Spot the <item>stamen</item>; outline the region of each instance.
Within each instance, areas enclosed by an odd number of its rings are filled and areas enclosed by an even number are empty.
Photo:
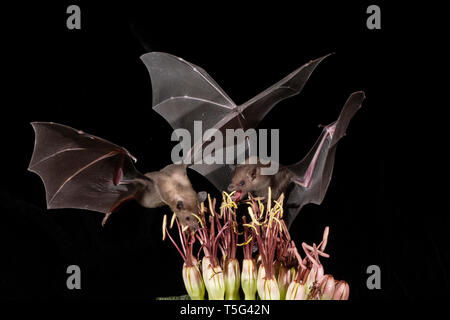
[[[175,211],[172,216],[169,229],[171,229],[173,226],[176,216]]]
[[[162,233],[163,235],[162,240],[165,240],[166,232],[165,233],[167,221],[167,217],[168,216],[164,215],[162,225]]]

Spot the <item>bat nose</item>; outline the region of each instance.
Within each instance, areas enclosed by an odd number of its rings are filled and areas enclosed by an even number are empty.
[[[230,184],[227,188],[228,191],[230,192],[234,190],[234,185]]]

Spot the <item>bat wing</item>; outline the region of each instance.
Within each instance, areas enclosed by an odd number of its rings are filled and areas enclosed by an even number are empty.
[[[226,147],[221,150],[225,156],[229,149],[233,155],[233,159],[232,164],[228,164],[227,162],[207,164],[194,164],[190,166],[190,168],[200,173],[212,183],[220,192],[226,190],[233,172],[236,163],[242,162],[251,155],[249,151],[249,143],[245,140],[232,145]]]
[[[135,158],[125,149],[105,140],[64,125],[48,122],[32,122],[35,133],[35,144],[33,154],[28,169],[38,174],[43,181],[46,192],[47,208],[73,208],[84,209],[101,212],[108,215],[122,202],[133,197],[139,186],[136,179],[143,177],[135,168],[133,164]]]
[[[324,128],[319,138],[304,159],[297,163],[288,167],[294,175],[292,179],[294,183],[287,202],[288,213],[287,218],[289,227],[304,204],[311,203],[320,204],[324,198],[331,179],[333,168],[337,143],[344,135],[350,121],[354,115],[359,109],[365,97],[364,92],[360,91],[352,94],[346,102],[337,120]]]
[[[211,77],[201,68],[181,58],[169,54],[158,52],[152,52],[143,55],[141,58],[149,71],[152,82],[153,96],[153,109],[166,119],[173,129],[185,128],[194,139],[190,150],[185,156],[185,162],[190,164],[198,152],[202,153],[211,141],[212,132],[218,130],[225,134],[225,129],[241,129],[245,130],[256,127],[263,118],[279,101],[299,93],[315,68],[326,56],[307,63],[255,97],[242,105],[237,106]],[[231,169],[229,165],[209,164],[195,164],[190,167],[206,177],[220,190],[226,185],[226,180],[230,175]],[[203,133],[209,129],[214,129],[202,139],[202,133],[195,135],[194,121],[201,121]],[[235,146],[225,144],[224,149],[231,148]],[[227,163],[224,158],[222,163]]]
[[[223,118],[234,112],[236,108],[235,104],[212,78],[201,68],[181,58],[166,53],[158,52],[151,52],[141,56],[141,59],[148,69],[152,83],[152,101],[153,109],[158,113],[171,125],[174,130],[181,128],[189,131],[191,137],[195,138],[194,131],[194,121],[201,121],[203,130],[214,128]],[[193,141],[194,144],[199,141]]]
[[[284,78],[248,101],[239,107],[242,113],[247,128],[255,127],[277,103],[287,98],[300,93],[312,73],[322,60],[332,54],[327,55],[309,62],[300,67]]]

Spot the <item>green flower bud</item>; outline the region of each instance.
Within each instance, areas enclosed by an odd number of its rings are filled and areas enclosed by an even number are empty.
[[[204,300],[205,290],[205,286],[200,271],[196,265],[189,267],[184,262],[182,273],[184,284],[188,294],[192,300]]]
[[[238,260],[234,258],[235,259],[225,259],[224,268],[225,293],[225,300],[240,300],[239,292],[240,284],[240,268]]]
[[[223,271],[217,261],[215,262],[216,267],[213,267],[210,257],[204,257],[202,261],[202,270],[203,278],[208,295],[209,300],[224,300],[225,288],[224,276]]]
[[[241,279],[241,284],[243,291],[245,295],[245,300],[255,300],[255,296],[257,289],[257,276],[256,263],[254,259],[244,259],[243,261]]]

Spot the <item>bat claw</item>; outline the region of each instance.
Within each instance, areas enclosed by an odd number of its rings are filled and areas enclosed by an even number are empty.
[[[105,216],[102,221],[102,226],[103,228],[105,224],[112,212],[108,212],[110,213],[105,214]]]

